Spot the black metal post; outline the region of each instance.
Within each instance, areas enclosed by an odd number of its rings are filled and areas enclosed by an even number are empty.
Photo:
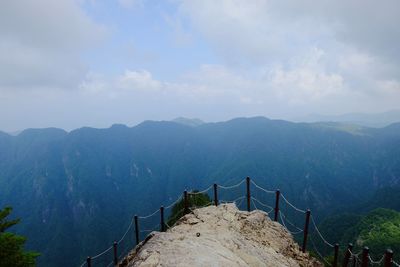
[[[138,217],[136,214],[134,217],[135,229],[135,233],[136,245],[138,245],[140,241],[139,238],[139,230]]]
[[[189,210],[188,195],[187,190],[185,190],[184,193],[184,214],[188,214]]]
[[[385,267],[390,267],[392,266],[393,252],[391,249],[387,249],[385,253],[384,266]]]
[[[343,267],[347,267],[350,260],[351,252],[353,248],[353,244],[351,243],[349,243],[345,254],[343,263]]]
[[[87,257],[86,261],[87,263],[87,267],[91,267],[91,257]]]
[[[214,183],[214,202],[215,206],[218,206],[218,194],[217,189],[218,187],[216,183]]]
[[[246,181],[247,195],[247,210],[249,213],[251,209],[250,202],[251,197],[250,192],[250,177],[246,177]]]
[[[160,218],[161,232],[165,232],[165,228],[164,217],[164,208],[162,205],[160,208]]]
[[[361,267],[368,267],[369,263],[369,249],[368,247],[364,247],[362,253],[362,258]]]
[[[339,248],[339,244],[337,242],[334,246],[334,258],[332,267],[337,267],[338,261]]]
[[[118,244],[116,241],[113,243],[114,259],[114,266],[117,266],[118,262],[117,248]]]
[[[308,235],[309,223],[311,211],[308,209],[307,208],[306,215],[306,219],[304,229],[303,243],[302,247],[302,251],[303,253],[306,252],[306,248]]]
[[[280,190],[278,190],[280,189],[276,190],[276,195],[275,208],[274,221],[278,221],[279,206],[280,194]]]

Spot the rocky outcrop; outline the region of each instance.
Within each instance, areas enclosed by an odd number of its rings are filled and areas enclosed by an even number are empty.
[[[290,234],[279,223],[271,221],[265,212],[259,211],[246,212],[238,210],[234,204],[224,204],[217,207],[211,206],[193,210],[193,212],[181,218],[175,225],[166,232],[153,232],[149,238],[141,244],[124,259],[122,266],[134,267],[139,266],[228,266],[232,267],[239,266],[324,266],[306,253],[302,253]]]

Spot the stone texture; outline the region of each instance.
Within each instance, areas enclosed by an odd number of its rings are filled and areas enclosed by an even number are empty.
[[[189,214],[181,218],[174,227],[163,233],[159,232],[153,232],[150,237],[129,254],[123,261],[121,266],[135,267],[170,266],[271,266],[277,267],[282,266],[324,266],[307,254],[302,253],[290,234],[278,223],[271,221],[265,212],[259,211],[246,212],[238,210],[234,204],[224,204],[217,207],[211,206],[194,210]]]

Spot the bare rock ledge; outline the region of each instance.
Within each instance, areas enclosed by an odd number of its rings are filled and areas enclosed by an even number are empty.
[[[291,235],[283,226],[278,223],[271,221],[265,212],[259,211],[246,212],[238,210],[235,204],[222,204],[217,207],[211,206],[197,209],[183,217],[171,228],[166,232],[154,232],[135,249],[130,252],[126,258],[122,261],[120,266],[134,267],[171,266],[227,266],[231,267],[240,266],[272,266],[277,267],[282,266],[324,266],[306,253],[302,253],[299,247],[294,241]]]

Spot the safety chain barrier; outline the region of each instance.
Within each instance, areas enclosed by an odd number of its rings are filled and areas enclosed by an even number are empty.
[[[280,220],[283,226],[290,234],[295,235],[303,233],[303,242],[301,248],[302,252],[306,252],[307,242],[309,238],[315,251],[322,261],[329,266],[338,267],[339,244],[334,245],[326,240],[319,229],[310,210],[304,210],[297,207],[293,204],[278,190],[269,190],[262,187],[247,177],[236,184],[229,186],[225,186],[214,184],[201,191],[195,191],[189,192],[186,190],[169,205],[165,207],[162,206],[149,215],[143,216],[139,216],[135,215],[121,238],[112,245],[100,253],[92,257],[87,257],[80,267],[86,266],[91,267],[92,261],[93,260],[101,257],[113,249],[113,260],[106,266],[118,265],[119,258],[117,252],[119,244],[127,237],[130,230],[134,224],[136,245],[140,244],[140,233],[149,233],[158,230],[162,232],[173,227],[177,222],[179,217],[187,214],[197,208],[213,205],[217,206],[221,203],[235,203],[239,208],[246,199],[247,211],[251,211],[251,203],[256,210],[260,210],[265,211],[268,215],[273,213],[273,220],[278,222]],[[369,254],[369,250],[366,246],[358,253],[352,253],[353,245],[349,244],[344,256],[343,265],[345,267],[352,261],[355,267],[359,263],[363,266],[368,266],[368,262],[374,265],[379,265],[383,263],[385,267],[395,266],[400,267],[398,263],[393,260],[393,253],[390,249],[386,251],[382,258],[376,261],[372,259]],[[305,219],[304,228],[300,228],[290,221],[280,209],[279,204],[280,197],[292,209],[305,215]],[[332,264],[326,261],[326,260],[317,248],[311,234],[309,235],[309,229],[310,219],[316,234],[323,242],[327,246],[334,249],[334,258]],[[226,190],[237,188],[246,182],[246,195],[239,197],[232,201],[218,200],[218,188]],[[189,198],[197,195],[204,194],[214,188],[214,199],[204,206],[189,206]],[[257,189],[267,194],[275,194],[275,207],[270,206],[251,195],[250,185],[252,184]],[[149,229],[139,229],[139,220],[145,220],[157,215],[159,213],[160,219],[160,223]],[[176,212],[174,216],[169,218],[169,221],[165,221],[164,216],[165,211],[174,207],[182,200],[184,207]],[[122,255],[126,255],[125,254],[129,248],[127,245]],[[287,226],[289,225],[297,230],[291,231]],[[169,222],[174,222],[171,226]],[[260,209],[256,205],[260,205]],[[362,255],[360,260],[359,255]],[[262,210],[266,208],[269,210]]]

